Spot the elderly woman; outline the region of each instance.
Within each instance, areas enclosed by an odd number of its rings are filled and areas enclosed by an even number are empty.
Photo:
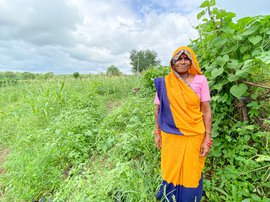
[[[192,49],[188,47],[182,46],[175,51],[170,62],[171,67],[171,71],[165,78],[156,78],[154,82],[156,87],[155,110],[155,143],[157,148],[161,149],[161,167],[163,182],[157,195],[157,199],[164,201],[189,202],[200,201],[203,193],[202,176],[202,172],[205,161],[205,157],[209,154],[212,143],[211,135],[212,123],[212,117],[210,105],[210,94],[207,80],[201,72],[195,55]]]

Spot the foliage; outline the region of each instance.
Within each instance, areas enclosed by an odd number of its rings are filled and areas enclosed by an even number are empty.
[[[209,81],[212,96],[213,128],[214,146],[211,157],[208,160],[206,176],[206,195],[209,201],[265,201],[270,192],[269,186],[270,166],[269,161],[255,161],[260,155],[269,157],[269,149],[268,145],[270,133],[269,124],[265,124],[265,120],[269,119],[269,85],[266,81],[270,79],[270,34],[269,30],[270,26],[270,16],[246,17],[235,22],[232,20],[235,14],[215,7],[215,1],[204,1],[201,5],[202,11],[198,14],[198,18],[202,19],[203,23],[197,26],[200,36],[197,40],[192,41],[191,45],[196,53],[203,70]],[[207,13],[209,17],[205,17]]]
[[[25,80],[29,81],[35,79],[39,79],[43,80],[46,79],[50,79],[54,77],[54,73],[50,72],[42,74],[37,74],[29,72],[17,72],[7,71],[5,72],[0,72],[0,86],[4,86],[15,85],[19,83],[17,82],[22,80],[27,81]]]
[[[80,76],[79,72],[74,72],[73,75],[73,77],[77,79],[77,78],[81,77]]]
[[[119,76],[123,74],[121,72],[116,66],[112,65],[107,68],[107,73],[106,71],[107,76]]]
[[[167,75],[170,71],[170,67],[166,67],[160,66],[156,68],[152,67],[143,73],[143,76],[142,81],[145,88],[146,89],[150,90],[151,92],[155,92],[154,79],[159,77],[163,77]]]
[[[160,60],[157,59],[157,54],[155,51],[147,49],[138,51],[134,49],[133,48],[130,52],[130,65],[132,66],[132,70],[135,74],[136,71],[138,73],[148,69],[149,68],[153,66],[157,66],[160,64]]]

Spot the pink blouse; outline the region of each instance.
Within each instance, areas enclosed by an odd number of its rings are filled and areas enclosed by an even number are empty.
[[[208,83],[206,77],[203,75],[195,75],[194,79],[193,80],[190,84],[190,86],[198,96],[200,98],[201,102],[205,102],[210,101],[211,97],[210,98],[210,93]],[[155,104],[160,105],[160,102],[156,92],[155,101],[154,99]]]

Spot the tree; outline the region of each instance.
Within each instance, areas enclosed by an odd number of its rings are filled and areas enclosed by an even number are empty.
[[[145,50],[137,51],[134,49],[133,48],[130,52],[130,64],[132,67],[132,71],[135,72],[142,72],[143,70],[147,70],[149,67],[156,66],[160,64],[160,60],[157,59],[157,54],[155,51],[147,49]]]
[[[79,72],[74,72],[73,75],[73,77],[77,79],[77,78],[81,77],[80,76]]]
[[[122,75],[122,73],[116,66],[112,65],[107,68],[107,73],[106,71],[107,76],[118,76]]]

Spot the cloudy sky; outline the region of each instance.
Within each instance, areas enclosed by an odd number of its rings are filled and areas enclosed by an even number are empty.
[[[202,0],[105,0],[0,0],[0,71],[25,71],[37,73],[42,72],[53,72],[57,74],[66,74],[75,72],[86,73],[94,73],[105,72],[110,65],[116,65],[122,72],[131,73],[129,62],[129,51],[133,49],[139,50],[148,49],[156,51],[163,66],[167,65],[173,50],[179,46],[189,44],[190,39],[194,39],[198,36],[196,31],[193,27],[199,23],[196,18]],[[236,13],[238,18],[263,14],[270,15],[270,0],[217,0],[217,6]]]

